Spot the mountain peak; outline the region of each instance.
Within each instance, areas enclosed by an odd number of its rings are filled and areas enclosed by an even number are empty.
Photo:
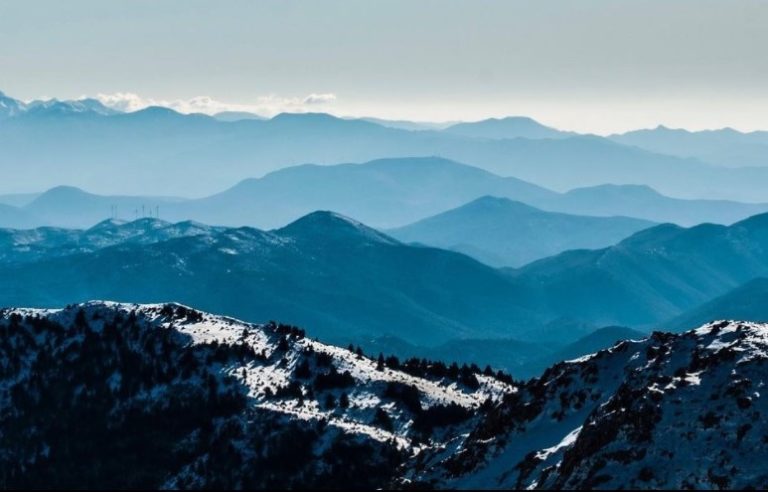
[[[96,224],[87,230],[90,231],[99,231],[110,230],[124,225],[128,223],[128,221],[119,219],[112,218],[108,218]]]
[[[491,118],[474,122],[466,122],[450,126],[443,131],[468,137],[498,139],[527,138],[533,139],[554,138],[563,138],[573,134],[558,130],[542,124],[532,118],[525,116],[508,116],[500,118]]]
[[[490,208],[495,209],[514,209],[534,211],[538,211],[540,210],[522,202],[503,197],[499,197],[490,195],[484,195],[470,202],[463,206],[464,207],[482,208],[486,209]]]
[[[325,130],[332,129],[336,130],[341,128],[348,129],[358,129],[398,131],[398,130],[386,128],[378,124],[359,119],[345,119],[327,113],[313,112],[308,112],[304,113],[300,112],[294,113],[284,112],[276,115],[267,121],[273,125],[280,126],[286,125],[290,127],[295,126],[300,129],[305,130],[311,129],[320,131]]]
[[[171,223],[152,217],[145,217],[130,221],[112,218],[103,220],[87,230],[90,232],[103,232],[113,230],[128,229],[147,232],[156,229],[169,226],[172,224]]]
[[[79,196],[87,196],[91,195],[91,194],[79,188],[74,186],[64,185],[60,185],[49,189],[41,194],[35,201],[39,200],[46,197],[56,197]]]
[[[148,107],[135,111],[131,113],[126,113],[135,116],[176,116],[182,114],[170,108],[163,106],[148,106]]]
[[[302,217],[282,228],[274,231],[277,235],[299,238],[308,238],[330,240],[363,239],[374,242],[394,244],[398,243],[396,240],[347,216],[331,211],[316,211]]]
[[[566,194],[570,195],[585,194],[593,194],[625,197],[661,197],[662,195],[653,188],[647,185],[627,184],[602,184],[593,186],[576,188],[569,190]]]

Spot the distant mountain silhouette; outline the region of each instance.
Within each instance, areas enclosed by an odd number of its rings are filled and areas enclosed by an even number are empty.
[[[554,363],[566,360],[576,359],[585,355],[594,353],[612,346],[621,341],[626,340],[641,340],[647,338],[648,333],[621,326],[609,326],[600,328],[585,336],[569,344],[548,357]]]
[[[768,204],[748,204],[736,202],[709,200],[683,200],[666,197],[647,187],[606,185],[576,190],[560,194],[514,178],[505,178],[459,163],[434,157],[430,158],[381,159],[361,164],[347,164],[331,166],[308,165],[291,167],[269,174],[262,178],[246,180],[228,190],[205,199],[191,201],[169,209],[177,220],[192,218],[205,222],[232,225],[251,225],[264,228],[279,226],[314,210],[323,209],[335,210],[361,219],[366,223],[379,227],[402,226],[461,205],[475,198],[487,195],[504,197],[523,202],[546,210],[600,216],[622,215],[658,222],[672,222],[687,226],[708,222],[729,224],[768,210]]]
[[[87,99],[63,101],[55,99],[49,100],[36,100],[24,105],[24,109],[23,114],[16,115],[26,118],[48,118],[65,117],[73,115],[78,115],[82,116],[91,115],[95,115],[108,116],[122,113],[106,106],[96,99]]]
[[[462,252],[492,266],[518,266],[571,249],[595,249],[612,245],[640,230],[652,226],[652,222],[623,217],[592,217],[546,212],[512,200],[486,196],[454,209],[401,228],[391,230],[387,233],[405,242],[414,242]]]
[[[150,108],[130,113],[106,114],[89,103],[84,109],[56,101],[41,103],[38,109],[11,115],[6,108],[0,132],[0,166],[14,177],[13,189],[6,187],[5,192],[46,188],[67,183],[104,194],[140,194],[197,197],[217,192],[247,177],[257,176],[289,166],[312,162],[323,165],[391,157],[438,156],[471,164],[503,176],[512,176],[560,191],[607,183],[648,185],[667,195],[691,198],[724,198],[758,202],[766,200],[767,168],[722,169],[698,159],[663,155],[595,136],[568,136],[564,138],[493,138],[468,136],[447,131],[429,130],[413,131],[389,127],[359,119],[344,119],[318,113],[282,114],[268,120],[220,121],[213,117],[197,114],[184,115],[167,108]],[[514,119],[468,127],[482,130],[487,125],[539,127],[530,121]]]
[[[755,167],[768,166],[768,132],[762,131],[743,133],[730,128],[725,128],[717,130],[691,131],[680,129],[673,129],[662,126],[652,129],[640,130],[609,136],[612,140],[624,144],[635,146],[655,152],[684,157],[694,157],[715,164],[728,167]]]
[[[40,226],[45,224],[45,221],[24,210],[14,206],[0,203],[0,226],[5,227],[23,229],[27,229]]]
[[[49,224],[53,224],[60,227],[87,228],[103,220],[114,211],[119,216],[132,219],[155,214],[169,205],[178,203],[179,199],[159,197],[123,196],[103,196],[92,194],[71,186],[59,186],[42,193],[22,209]],[[2,227],[13,227],[1,222]]]
[[[551,203],[541,203],[542,208],[569,212],[575,214],[605,216],[620,215],[661,222],[671,222],[679,225],[690,226],[706,222],[730,224],[754,215],[768,211],[768,203],[745,203],[721,200],[687,200],[668,197],[647,186],[641,185],[600,185],[592,187],[574,189],[556,197]]]
[[[14,194],[10,194],[0,195],[0,204],[10,205],[16,207],[24,207],[30,203],[42,193],[16,193]]]
[[[17,100],[6,95],[0,90],[0,119],[11,118],[19,115],[26,110],[26,104],[21,101]]]
[[[605,217],[621,215],[656,222],[672,222],[682,225],[693,225],[705,222],[729,224],[768,210],[768,204],[747,204],[735,202],[703,200],[683,200],[666,197],[645,186],[607,185],[575,190],[562,194],[513,178],[504,178],[471,166],[440,158],[424,158],[381,159],[361,164],[295,166],[271,173],[261,178],[244,180],[226,191],[201,199],[187,200],[165,197],[125,196],[100,196],[71,187],[55,187],[23,206],[26,211],[45,220],[50,225],[85,228],[113,215],[113,206],[117,206],[117,218],[134,219],[160,208],[160,217],[173,221],[194,220],[211,224],[272,228],[281,226],[315,210],[333,210],[357,218],[367,224],[381,228],[401,227],[460,206],[486,195],[508,198],[546,211]],[[21,197],[21,202],[11,197],[9,203],[22,204],[27,198]],[[0,222],[0,227],[12,225]]]
[[[427,122],[403,120],[393,120],[371,117],[364,117],[362,118],[350,118],[353,119],[359,119],[377,124],[386,127],[412,131],[431,130],[441,130],[453,125],[453,122]]]
[[[731,320],[742,319],[761,322],[768,321],[768,278],[756,278],[745,283],[722,295],[689,310],[667,322],[662,325],[665,330],[681,331],[685,329],[683,324],[687,322],[694,323],[689,326],[696,326],[716,320]]]
[[[222,193],[203,199],[185,202],[167,209],[174,219],[193,218],[202,222],[229,225],[250,225],[266,228],[278,227],[315,210],[332,210],[357,218],[365,223],[379,227],[399,226],[452,208],[474,198],[490,193],[526,201],[539,201],[554,194],[546,189],[512,178],[502,178],[482,170],[440,158],[383,159],[361,164],[347,164],[332,166],[305,165],[280,170],[258,179],[249,179]]]
[[[579,339],[600,326],[617,325],[646,330],[697,307],[753,279],[768,276],[768,213],[728,226],[707,224],[687,229],[668,224],[647,228],[611,247],[599,250],[573,250],[515,269],[494,269],[461,254],[429,247],[404,244],[357,221],[333,212],[314,212],[285,227],[268,232],[250,228],[213,228],[194,223],[170,224],[148,219],[130,223],[106,221],[86,231],[5,231],[0,236],[0,305],[57,306],[87,298],[109,298],[132,302],[158,302],[169,299],[203,306],[208,310],[253,320],[278,319],[311,327],[314,333],[336,343],[391,336],[416,346],[433,347],[457,339],[503,339],[560,345]]]
[[[263,120],[267,118],[253,113],[241,111],[223,111],[225,112],[220,112],[213,115],[214,118],[220,121],[231,122],[245,120]]]
[[[447,128],[443,132],[470,137],[492,139],[511,139],[515,138],[542,139],[565,138],[576,134],[559,130],[541,124],[529,117],[513,116],[514,117],[494,118],[473,122],[458,123]]]
[[[532,329],[547,318],[538,305],[537,296],[518,287],[509,277],[464,255],[433,248],[409,246],[344,216],[328,212],[316,212],[272,233],[249,228],[201,231],[187,235],[142,242],[136,238],[94,250],[60,256],[58,252],[29,261],[12,261],[0,266],[0,305],[56,306],[87,298],[105,298],[152,302],[168,299],[208,306],[209,310],[254,320],[280,319],[312,327],[312,334],[344,344],[358,337],[394,335],[413,344],[431,345],[462,337],[507,337]],[[121,225],[107,223],[101,225],[108,232]]]
[[[558,315],[587,320],[598,325],[650,326],[681,314],[754,278],[768,275],[768,214],[761,214],[729,226],[706,224],[687,229],[667,224],[644,230],[609,248],[591,251],[571,251],[538,261],[510,273],[525,284],[539,286],[551,309]]]

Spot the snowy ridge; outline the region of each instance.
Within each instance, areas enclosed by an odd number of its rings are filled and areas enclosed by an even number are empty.
[[[252,364],[242,367],[227,367],[226,372],[242,381],[249,389],[249,395],[257,407],[288,414],[306,420],[326,419],[330,425],[336,425],[346,430],[362,433],[381,441],[395,438],[404,447],[412,445],[406,438],[410,415],[398,412],[394,403],[385,401],[380,395],[382,389],[389,381],[415,386],[422,396],[421,403],[426,408],[436,405],[454,404],[475,410],[487,399],[495,400],[506,392],[513,391],[513,387],[492,377],[478,375],[479,389],[471,391],[454,382],[448,383],[415,377],[389,368],[377,369],[375,360],[359,356],[346,349],[324,344],[305,337],[292,341],[290,350],[281,356],[278,364]],[[313,400],[300,403],[298,398],[276,401],[266,398],[267,389],[273,391],[292,382],[297,368],[306,358],[307,353],[328,355],[339,373],[349,372],[356,384],[349,392],[350,408],[343,416],[334,411],[322,408],[321,402]],[[201,313],[203,319],[173,325],[178,332],[190,336],[194,344],[215,342],[228,344],[245,343],[269,359],[274,359],[278,352],[279,339],[267,326],[246,323],[230,318]],[[373,412],[379,407],[387,409],[399,424],[391,433],[367,424],[373,417]],[[149,322],[164,329],[173,323],[162,316],[164,305],[142,305],[140,309],[147,316]]]
[[[764,465],[768,428],[762,416],[768,411],[764,387],[768,374],[768,325],[748,322],[721,321],[678,335],[657,332],[644,341],[620,343],[595,355],[559,364],[546,371],[542,377],[525,384],[518,393],[506,397],[473,432],[455,455],[426,460],[410,479],[448,488],[603,488],[608,489],[763,488],[768,483]]]
[[[86,463],[107,458],[107,464],[73,471],[75,477],[108,469],[110,456],[122,467],[121,449],[132,446],[134,433],[164,434],[148,463],[136,465],[138,477],[114,483],[134,487],[151,485],[171,488],[308,486],[331,487],[347,486],[390,487],[561,489],[763,488],[768,482],[765,470],[768,404],[763,396],[768,367],[768,324],[731,321],[716,322],[681,334],[654,333],[643,341],[626,341],[587,357],[556,364],[535,379],[519,384],[477,369],[449,367],[434,362],[370,359],[359,352],[312,341],[300,328],[275,323],[253,324],[201,312],[179,304],[141,305],[96,301],[60,309],[7,309],[0,311],[0,468],[7,468],[11,486],[33,485],[61,462],[55,476],[67,483],[66,471],[82,462],[81,454],[67,462],[73,443],[55,425],[82,426],[81,412],[90,415],[85,430],[105,419],[105,433],[119,445],[102,453],[85,440]],[[129,424],[138,411],[143,416],[139,428]],[[158,458],[169,453],[174,457],[169,464]]]
[[[106,326],[130,318],[145,332],[170,333],[184,347],[232,347],[253,357],[209,363],[212,372],[220,374],[220,386],[227,378],[237,381],[247,395],[247,408],[314,426],[320,423],[345,435],[378,442],[385,446],[393,446],[409,456],[439,444],[450,433],[440,427],[469,428],[475,420],[479,408],[514,390],[514,386],[487,375],[476,374],[477,387],[470,388],[461,382],[442,378],[417,377],[381,364],[358,353],[310,340],[299,328],[271,323],[263,325],[242,322],[231,318],[204,313],[179,304],[124,304],[105,301],[94,301],[59,309],[8,309],[0,311],[0,328],[14,318],[46,320],[67,327],[86,324],[95,338],[105,333]],[[13,378],[0,379],[0,415],[10,409],[12,388],[30,378],[30,368],[39,355],[31,354],[21,362],[22,366]],[[448,424],[437,423],[427,434],[423,428],[416,429],[418,417],[442,409],[457,408],[461,416]],[[189,467],[178,476],[167,480],[165,485],[178,487],[180,477],[187,483],[201,483]],[[57,341],[52,356],[65,352],[67,347],[82,342],[83,334]],[[392,393],[393,389],[412,389],[418,407]],[[118,392],[123,376],[118,370],[109,375],[111,389]],[[141,394],[141,398],[157,399],[164,389],[155,387]],[[44,346],[50,346],[52,335],[44,331],[37,335],[37,342]],[[198,384],[205,385],[205,377]]]
[[[172,223],[153,218],[142,218],[130,222],[113,219],[107,219],[85,230],[48,227],[41,227],[33,229],[0,229],[0,263],[29,262],[81,253],[93,252],[105,248],[122,244],[152,244],[183,237],[210,236],[225,232],[225,228],[205,225],[191,221]]]

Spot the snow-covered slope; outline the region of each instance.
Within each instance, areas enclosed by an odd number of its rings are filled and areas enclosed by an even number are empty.
[[[251,324],[173,304],[136,305],[94,301],[57,310],[7,309],[0,311],[0,466],[7,486],[37,488],[54,483],[63,487],[148,488],[388,487],[593,489],[724,488],[763,488],[768,483],[764,389],[768,356],[768,325],[744,322],[716,322],[682,334],[655,333],[643,341],[624,341],[605,351],[555,365],[527,383],[515,383],[503,374],[421,360],[369,358],[354,349],[344,349],[312,341],[300,328],[275,323]]]
[[[592,356],[558,364],[510,395],[474,430],[458,452],[447,457],[437,454],[422,461],[409,479],[425,481],[439,487],[611,489],[764,488],[768,482],[768,474],[765,470],[768,402],[762,396],[768,372],[768,325],[736,322],[716,322],[679,335],[657,333],[640,342],[624,342]]]
[[[151,473],[142,468],[140,475],[156,475],[156,482],[114,480],[113,485],[186,487],[221,486],[266,486],[272,483],[336,486],[342,474],[333,471],[334,460],[351,469],[350,484],[367,485],[375,478],[382,483],[392,479],[398,463],[439,443],[476,421],[480,410],[514,389],[507,378],[481,374],[476,368],[453,368],[419,361],[373,360],[357,352],[313,342],[299,328],[272,323],[260,326],[204,313],[176,304],[132,305],[103,302],[92,302],[59,310],[6,309],[0,315],[0,430],[0,461],[10,472],[10,483],[19,486],[44,485],[52,467],[77,466],[79,457],[101,465],[82,473],[100,482],[103,456],[71,452],[72,441],[79,433],[122,442],[120,437],[136,411],[142,416],[135,432],[149,439],[162,439],[148,432],[158,421],[181,427],[166,451],[176,454],[179,447],[190,446],[196,450],[174,455],[173,464]],[[288,475],[254,476],[259,470],[246,467],[243,463],[277,459],[271,439],[282,442],[301,464]],[[179,397],[186,412],[210,409],[201,426],[188,425],[169,419],[164,408],[172,403]],[[214,460],[228,459],[229,453],[237,455],[238,471],[230,471],[230,482],[206,472]],[[225,452],[200,437],[224,432]],[[87,482],[58,477],[56,483],[75,486]],[[295,436],[304,436],[306,449],[293,449]],[[57,421],[74,426],[62,437]],[[87,424],[77,417],[93,410],[95,416]],[[134,445],[127,439],[110,457]],[[181,395],[203,389],[189,401]],[[146,453],[157,451],[151,445]]]

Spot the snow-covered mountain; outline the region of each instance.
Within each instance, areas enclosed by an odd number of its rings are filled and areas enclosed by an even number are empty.
[[[153,218],[143,218],[133,221],[126,221],[114,219],[107,219],[86,230],[49,227],[41,227],[33,229],[0,229],[0,264],[13,263],[24,263],[96,251],[100,249],[121,244],[135,244],[146,245],[178,238],[224,232],[224,228],[206,225],[191,221],[172,223]]]
[[[625,341],[599,353],[550,367],[542,376],[519,387],[490,412],[453,454],[424,454],[408,479],[450,488],[636,489],[765,488],[768,475],[764,467],[766,426],[763,416],[768,409],[768,400],[762,397],[768,369],[768,325],[743,322],[717,322],[677,335],[658,332],[643,341]]]
[[[25,111],[26,111],[26,104],[21,101],[17,100],[6,95],[0,90],[0,119],[8,118],[17,116]]]
[[[472,367],[447,366],[420,360],[371,359],[358,352],[311,341],[300,328],[273,323],[257,325],[203,313],[178,304],[134,305],[92,301],[58,310],[7,309],[0,312],[0,459],[5,484],[15,487],[98,485],[102,487],[229,487],[382,485],[393,478],[397,466],[407,458],[449,438],[446,428],[468,428],[483,408],[515,389],[509,378]]]
[[[520,384],[492,371],[416,359],[370,358],[356,351],[313,342],[300,328],[271,322],[259,325],[208,314],[177,304],[134,305],[94,301],[57,310],[6,309],[0,313],[0,463],[6,486],[33,487],[53,483],[66,487],[303,487],[570,488],[744,488],[765,486],[765,400],[762,396],[768,357],[768,325],[719,321],[679,335],[658,332],[643,341],[624,341],[605,351],[548,368],[541,377]]]
[[[38,100],[31,101],[26,103],[8,96],[0,91],[0,119],[22,116],[63,116],[77,114],[85,114],[90,113],[105,116],[119,114],[121,112],[106,106],[96,99],[90,98],[84,98],[76,100],[60,100],[56,99]]]

